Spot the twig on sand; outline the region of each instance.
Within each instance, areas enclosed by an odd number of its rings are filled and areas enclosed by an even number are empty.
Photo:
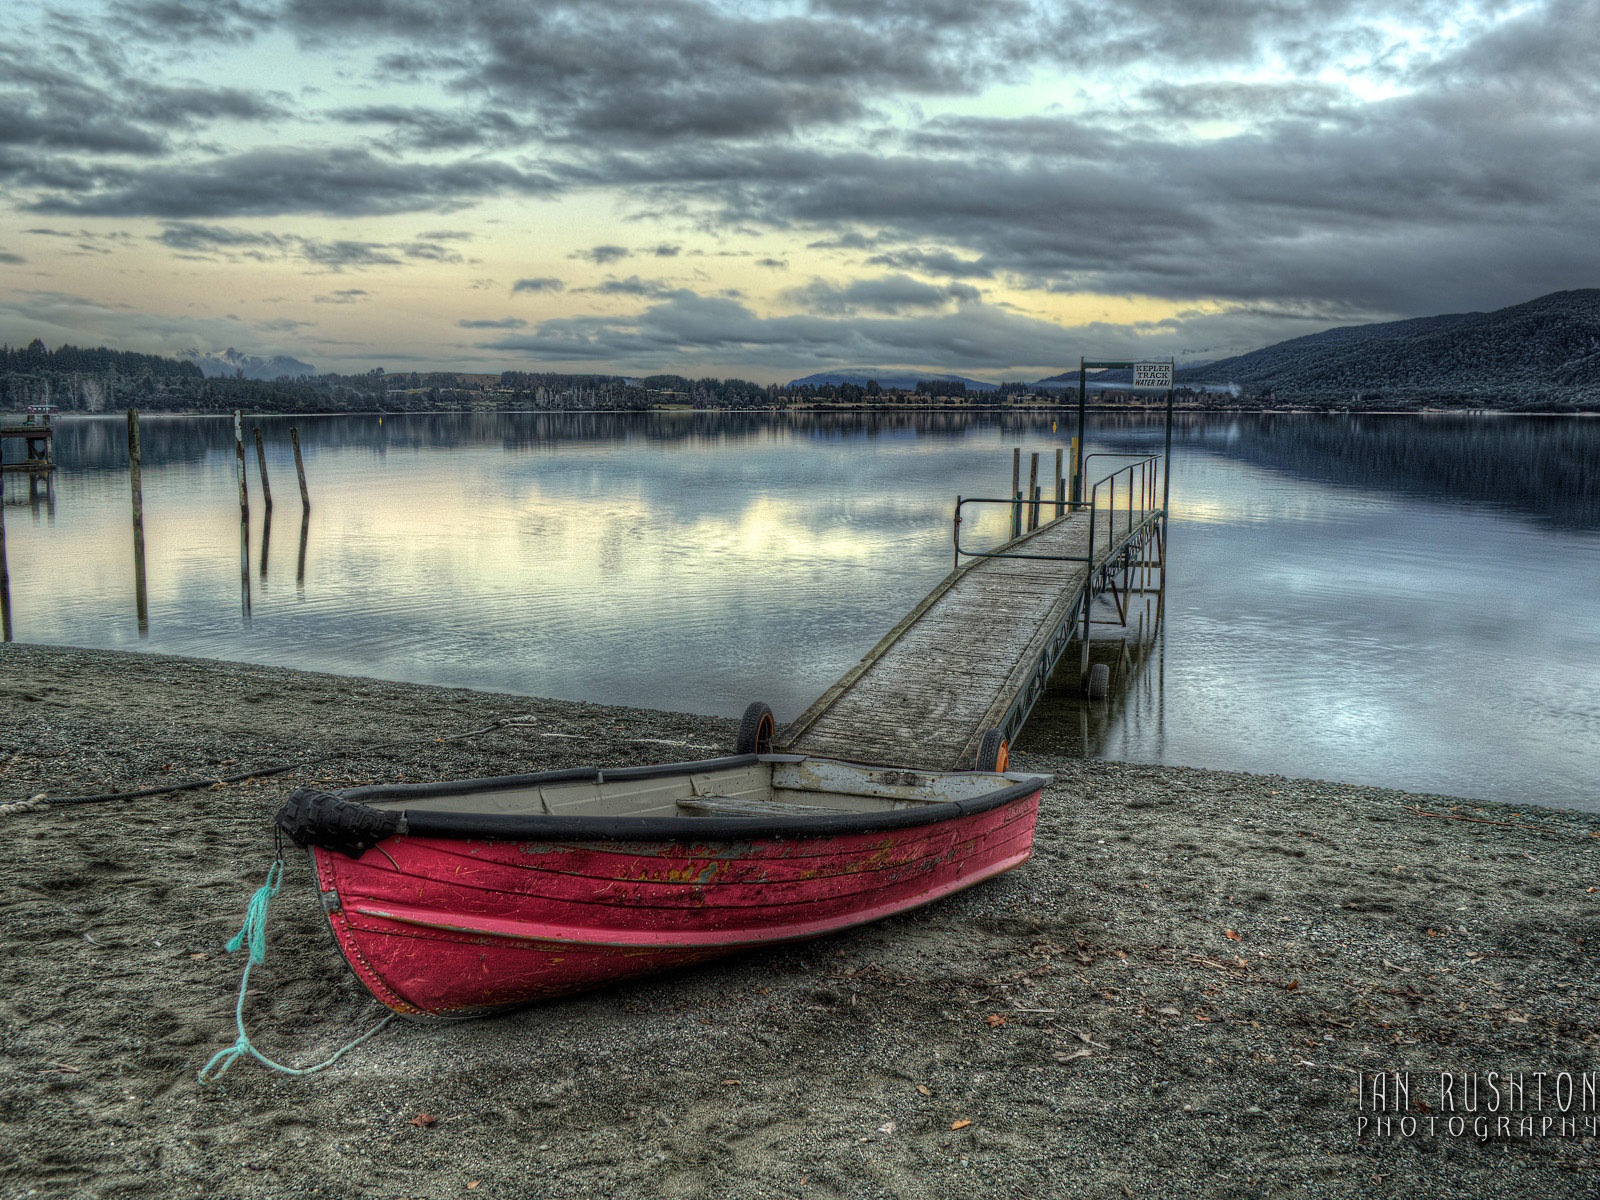
[[[1400,805],[1401,810],[1418,816],[1525,829],[1543,833],[1565,833],[1565,830],[1553,829],[1547,826],[1523,822],[1499,820],[1427,810],[1415,805]]]

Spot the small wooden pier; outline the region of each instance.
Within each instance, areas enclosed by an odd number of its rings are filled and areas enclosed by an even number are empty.
[[[1093,611],[1100,596],[1112,599],[1120,624],[1127,626],[1133,595],[1163,592],[1172,427],[1172,366],[1155,376],[1167,390],[1165,451],[1160,455],[1082,454],[1084,430],[1082,374],[1091,367],[1137,368],[1145,363],[1081,363],[1078,436],[1074,441],[1070,501],[1058,466],[1054,500],[1042,498],[1036,453],[1025,491],[1020,484],[1020,453],[1013,456],[1013,496],[1002,499],[958,497],[954,513],[954,569],[860,660],[775,738],[775,749],[869,763],[940,770],[1003,766],[1010,748],[1061,661],[1074,647],[1079,688],[1090,699],[1103,692],[1109,668],[1092,664]],[[1012,540],[992,550],[971,549],[961,541],[964,510],[977,505],[1004,505],[1010,509]],[[1095,458],[1119,463],[1097,480],[1089,468]]]
[[[1143,459],[1087,489],[1089,500],[1059,504],[1064,513],[992,551],[970,551],[957,544],[958,559],[967,557],[853,667],[780,734],[782,749],[888,765],[948,769],[972,767],[985,732],[998,729],[1007,745],[1015,738],[1069,647],[1076,645],[1080,686],[1090,689],[1091,609],[1097,597],[1109,595],[1125,618],[1130,594],[1151,590],[1164,566],[1165,514],[1156,501],[1154,459]],[[958,512],[972,504],[1006,504],[1057,509],[1057,501],[958,500]],[[1112,487],[1119,476],[1127,482],[1114,503]]]
[[[23,417],[0,416],[0,470],[7,474],[19,474],[28,476],[30,499],[39,490],[49,492],[54,471],[52,409],[48,406],[34,406]],[[6,461],[5,447],[17,442],[23,445],[23,457],[15,461]]]

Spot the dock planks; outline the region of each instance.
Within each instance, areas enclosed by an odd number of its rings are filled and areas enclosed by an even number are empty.
[[[1041,650],[1079,608],[1092,575],[1089,562],[1005,557],[976,559],[952,572],[780,736],[786,750],[854,761],[936,769],[970,768],[984,730],[997,726],[1035,669]],[[1006,553],[1088,556],[1090,515],[1075,512],[1008,543]],[[1150,514],[1137,510],[1097,514],[1094,553],[1096,569],[1119,554]]]

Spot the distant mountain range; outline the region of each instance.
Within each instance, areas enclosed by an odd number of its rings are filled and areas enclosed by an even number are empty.
[[[1361,408],[1411,408],[1432,405],[1551,410],[1600,408],[1600,288],[1558,292],[1496,311],[1449,314],[1337,328],[1271,345],[1259,350],[1197,366],[1179,366],[1174,383],[1195,391],[1228,392],[1267,402]],[[792,381],[791,385],[877,382],[885,388],[911,389],[919,380],[963,381],[971,391],[994,391],[998,385],[946,373],[852,370],[816,374]],[[1131,381],[1129,371],[1104,371],[1088,378],[1090,389],[1126,387]],[[1069,370],[1031,383],[1035,390],[1076,389],[1077,370]]]
[[[317,375],[316,367],[291,357],[281,355],[265,358],[245,354],[230,346],[220,355],[203,353],[194,349],[184,352],[181,357],[196,364],[206,377],[227,377],[257,380],[273,380],[285,377],[300,377]]]
[[[1491,407],[1592,407],[1600,402],[1600,288],[1557,292],[1529,302],[1486,313],[1462,313],[1339,328],[1279,343],[1250,353],[1177,371],[1178,385],[1236,383],[1253,396],[1271,395],[1277,402],[1407,406],[1432,403],[1470,404]]]

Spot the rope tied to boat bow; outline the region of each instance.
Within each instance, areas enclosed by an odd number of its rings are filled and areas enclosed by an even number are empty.
[[[265,882],[254,894],[249,902],[242,926],[225,947],[230,954],[249,948],[235,1009],[235,1020],[238,1037],[234,1044],[215,1054],[197,1074],[201,1084],[215,1083],[242,1055],[249,1054],[270,1069],[286,1074],[298,1076],[316,1073],[334,1064],[346,1053],[369,1039],[393,1020],[397,1014],[391,1012],[374,1026],[321,1062],[302,1067],[290,1067],[267,1058],[252,1044],[245,1028],[243,1010],[252,968],[264,962],[266,955],[266,925],[270,903],[281,887],[284,865],[281,856],[272,863]]]

